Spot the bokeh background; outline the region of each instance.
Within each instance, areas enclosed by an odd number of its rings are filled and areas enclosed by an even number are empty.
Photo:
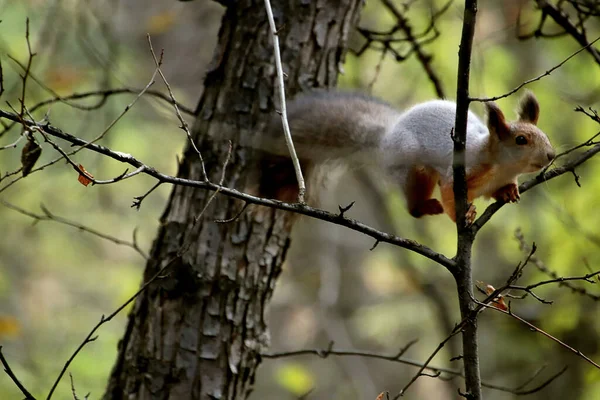
[[[127,242],[135,240],[144,254],[148,251],[171,188],[162,186],[145,200],[139,212],[130,207],[134,197],[144,194],[155,182],[142,176],[112,185],[83,187],[72,168],[62,161],[13,183],[20,175],[4,176],[18,168],[23,141],[14,149],[0,150],[0,324],[0,346],[18,377],[34,395],[45,396],[66,360],[101,317],[113,311],[138,289],[145,260],[140,252],[55,221],[39,221],[6,205],[44,216],[42,205],[53,214]],[[405,357],[423,361],[459,320],[453,280],[443,268],[413,253],[382,244],[372,251],[372,239],[323,222],[301,219],[295,228],[293,245],[270,307],[271,352],[326,348],[332,340],[335,348],[394,354],[412,339],[419,339]],[[186,3],[151,0],[106,1],[56,0],[0,0],[0,48],[4,79],[3,110],[7,101],[17,109],[22,87],[18,62],[26,64],[28,55],[25,37],[26,18],[30,18],[30,39],[35,56],[26,93],[28,107],[49,98],[105,88],[125,87],[140,90],[150,81],[154,67],[145,36],[150,32],[155,49],[165,49],[163,70],[179,101],[194,109],[201,92],[204,72],[210,61],[223,10],[219,3],[203,0]],[[600,269],[599,159],[592,159],[577,170],[581,189],[570,174],[541,185],[524,195],[518,205],[505,206],[479,234],[474,254],[474,278],[499,287],[525,256],[514,236],[519,228],[530,246],[535,240],[538,258],[551,270],[562,276],[582,275]],[[473,52],[471,90],[477,96],[496,96],[552,68],[580,47],[570,38],[517,40],[517,18],[525,31],[534,29],[540,16],[530,1],[482,0]],[[600,372],[555,343],[498,313],[486,312],[480,317],[481,370],[485,382],[514,388],[545,366],[532,386],[568,365],[567,373],[529,399],[597,399],[600,392]],[[362,358],[306,356],[263,361],[252,399],[296,399],[310,391],[307,399],[373,399],[385,389],[395,394],[417,370],[411,366]],[[349,215],[371,225],[419,241],[452,257],[456,238],[454,225],[446,217],[411,219],[398,192],[373,172],[350,170],[339,179],[325,183],[320,205],[329,210],[356,201]],[[600,128],[573,107],[600,106],[600,68],[584,51],[547,77],[529,86],[541,103],[540,125],[560,152],[586,140]],[[173,174],[186,139],[169,104],[146,95],[107,133],[101,144],[131,154],[166,173]],[[598,301],[552,284],[537,292],[554,304],[544,305],[531,298],[512,302],[513,311],[596,360],[600,360]],[[437,96],[421,65],[412,57],[402,62],[374,50],[347,56],[340,87],[370,92],[401,108]],[[98,339],[85,347],[70,368],[78,394],[100,399],[124,328],[125,312],[101,328]],[[111,96],[102,107],[88,112],[59,102],[36,111],[38,119],[46,113],[53,124],[88,140],[100,134],[136,98],[133,94]],[[462,2],[455,1],[435,23],[440,35],[425,48],[449,98],[454,97],[458,45],[462,19]],[[421,377],[407,395],[408,399],[454,399],[459,382]],[[124,166],[90,152],[79,152],[74,158],[98,179],[108,179],[122,173]],[[406,15],[417,32],[427,28],[432,10],[441,8],[445,1],[413,1]],[[369,1],[359,25],[383,31],[395,22],[378,1]],[[449,359],[460,354],[460,341],[454,338],[434,360],[432,365],[458,369],[461,363]],[[20,393],[6,375],[0,373],[0,399],[20,399]],[[530,283],[549,278],[532,264],[526,268],[522,283]],[[0,134],[0,147],[15,142],[21,130],[14,128]],[[69,378],[64,377],[54,398],[72,398]],[[498,101],[502,109],[512,117],[517,95]],[[486,389],[486,399],[513,399],[515,395]],[[59,156],[46,144],[38,166]],[[600,297],[598,285],[575,283]],[[88,106],[97,104],[99,97],[71,102]],[[590,21],[588,34],[592,39],[600,24]],[[364,40],[356,33],[351,47],[359,49]],[[471,109],[482,115],[482,104],[474,104]],[[151,88],[166,92],[159,80]],[[476,202],[481,213],[487,202]]]

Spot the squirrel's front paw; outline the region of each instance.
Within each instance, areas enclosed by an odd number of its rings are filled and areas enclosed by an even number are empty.
[[[518,202],[520,198],[519,190],[517,184],[512,183],[502,187],[495,192],[492,196],[494,199],[504,201],[505,203]]]

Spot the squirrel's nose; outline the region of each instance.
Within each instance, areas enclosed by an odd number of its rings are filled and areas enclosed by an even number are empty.
[[[552,161],[555,157],[555,152],[553,151],[549,151],[548,153],[547,151],[547,156],[549,161]]]

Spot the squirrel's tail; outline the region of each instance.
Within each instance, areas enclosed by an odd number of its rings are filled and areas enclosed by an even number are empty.
[[[378,150],[385,132],[396,124],[400,114],[389,105],[381,101],[364,95],[331,91],[317,91],[306,94],[302,94],[288,103],[287,116],[295,148],[306,180],[311,182],[311,186],[316,186],[311,178],[318,167],[330,161],[342,161],[355,167],[376,160],[372,153]],[[284,138],[280,115],[276,115],[261,138],[260,149],[266,153],[261,159],[261,175],[258,193],[262,196],[287,201],[296,201],[298,193],[297,180]],[[317,191],[309,189],[308,197],[314,199]]]

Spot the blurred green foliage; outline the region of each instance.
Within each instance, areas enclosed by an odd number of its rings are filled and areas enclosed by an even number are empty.
[[[0,205],[0,344],[15,373],[34,394],[44,397],[64,363],[98,320],[119,306],[138,288],[145,259],[129,247],[119,246],[79,230],[50,221],[35,223],[31,218]],[[24,36],[26,16],[30,18],[31,40],[35,54],[32,74],[61,95],[112,86],[142,88],[151,78],[153,64],[144,45],[111,32],[97,15],[111,18],[110,9],[95,14],[74,0],[71,7],[59,2],[12,1],[1,3],[0,46],[6,90],[2,98],[18,110],[21,91],[20,69],[7,55],[26,63],[28,55]],[[480,234],[475,251],[475,279],[500,287],[523,256],[513,235],[521,227],[528,242],[537,242],[539,258],[560,276],[582,275],[600,267],[600,214],[595,211],[600,186],[599,163],[595,158],[577,170],[582,189],[567,175],[542,185],[524,195],[518,205],[506,205]],[[344,317],[355,341],[379,349],[394,349],[416,336],[422,338],[411,356],[423,360],[446,334],[422,282],[439,284],[453,321],[457,321],[453,282],[446,271],[415,254],[396,251],[382,245],[368,255],[359,277],[365,292],[355,295]],[[136,228],[139,247],[148,252],[170,189],[164,185],[145,199],[139,212],[129,207],[134,197],[144,194],[155,182],[143,175],[112,185],[83,187],[70,166],[61,161],[2,190],[16,175],[0,181],[0,199],[41,215],[40,203],[55,214],[129,242]],[[500,1],[482,0],[472,65],[471,93],[477,96],[496,96],[550,69],[579,48],[571,39],[516,41],[514,13]],[[486,313],[480,318],[483,378],[511,383],[528,375],[541,364],[575,363],[575,372],[586,383],[581,398],[592,399],[599,390],[600,373],[578,359],[566,359],[564,350],[499,314]],[[560,152],[587,139],[598,131],[598,125],[572,110],[577,105],[598,107],[600,72],[588,55],[582,52],[555,72],[530,86],[542,104],[539,125]],[[168,174],[176,174],[176,159],[186,140],[169,105],[145,96],[104,137],[99,143],[130,154]],[[599,304],[555,285],[538,289],[538,295],[555,301],[548,307],[530,298],[513,304],[513,310],[558,337],[567,336],[570,345],[598,360]],[[274,342],[290,348],[328,342],[313,332],[320,325],[313,296],[323,282],[306,266],[294,265],[284,273],[273,301]],[[299,396],[313,386],[326,388],[330,399],[349,398],[349,386],[331,383],[345,375],[334,371],[331,361],[317,360],[325,371],[291,361],[266,362],[268,374],[258,384],[257,393]],[[85,347],[70,367],[79,395],[91,392],[91,398],[101,397],[126,317],[125,312],[101,329],[99,339]],[[435,96],[432,86],[414,56],[402,64],[387,56],[372,92],[401,108]],[[413,238],[451,257],[455,246],[455,228],[446,217],[411,220],[398,193],[391,190],[385,201],[391,225],[403,237]],[[40,120],[47,111],[50,121],[62,129],[89,140],[100,134],[134,99],[133,95],[112,96],[101,109],[86,112],[58,103],[34,113]],[[459,1],[436,23],[441,36],[426,48],[450,98],[454,98],[458,39],[462,23]],[[345,88],[366,88],[374,78],[381,54],[370,50],[360,57],[348,54],[340,85]],[[73,157],[98,179],[108,179],[121,174],[126,166],[85,150]],[[393,22],[378,2],[367,2],[360,25],[384,30]],[[416,31],[428,26],[431,1],[415,2],[408,15]],[[17,169],[23,142],[15,149],[1,151],[0,175]],[[53,96],[30,78],[25,99],[28,107]],[[19,392],[5,374],[0,376],[0,398],[19,398]],[[175,88],[178,99],[192,108],[200,93],[189,94],[181,87]],[[523,284],[548,278],[531,265],[522,279]],[[522,22],[531,29],[537,21],[534,8],[524,7]],[[48,144],[44,144],[38,166],[59,157]],[[71,398],[69,379],[64,377],[54,398]],[[508,117],[517,103],[517,95],[498,101]],[[15,141],[21,130],[14,128],[0,137],[0,147]],[[358,234],[352,246],[367,249],[373,244]],[[447,361],[455,353],[436,358],[437,365],[455,366]],[[590,345],[573,331],[595,338]],[[85,105],[95,105],[97,98],[76,102]],[[474,103],[472,109],[482,116],[483,106]],[[477,206],[481,213],[488,203],[478,199]],[[387,366],[381,376],[393,375],[393,367]],[[140,21],[125,20],[114,25],[135,24]],[[340,241],[352,242],[346,231]]]

